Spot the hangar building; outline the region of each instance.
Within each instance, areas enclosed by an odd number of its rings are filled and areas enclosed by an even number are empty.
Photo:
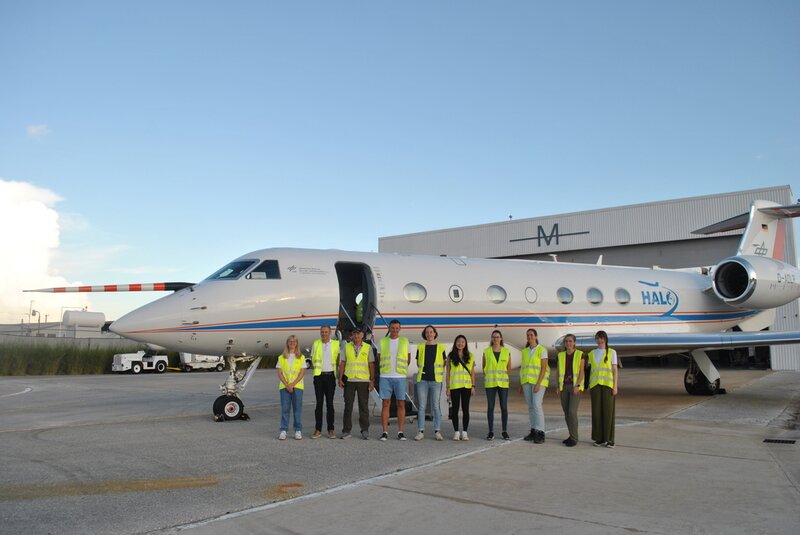
[[[555,254],[559,262],[596,263],[602,254],[602,264],[643,267],[682,268],[714,265],[724,258],[735,255],[743,230],[736,230],[708,236],[691,234],[693,230],[748,212],[752,201],[758,199],[771,201],[785,205],[795,202],[789,185],[766,188],[546,216],[379,238],[379,252],[515,259],[552,260]],[[800,345],[771,347],[771,368],[778,370],[800,370]],[[771,330],[800,330],[797,300],[778,309]],[[797,266],[794,225],[787,226],[785,249],[786,261]]]

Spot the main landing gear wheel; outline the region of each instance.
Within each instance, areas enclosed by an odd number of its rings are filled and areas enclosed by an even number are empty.
[[[241,419],[247,419],[247,418],[243,410],[244,406],[241,400],[234,396],[223,395],[218,397],[214,402],[213,407],[214,416],[216,421],[236,420]]]
[[[691,395],[704,395],[708,396],[717,394],[720,390],[720,379],[716,379],[714,382],[708,380],[696,366],[690,365],[689,369],[685,372],[684,379],[684,385],[687,392]]]

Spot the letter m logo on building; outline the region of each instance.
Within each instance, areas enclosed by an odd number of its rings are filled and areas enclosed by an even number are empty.
[[[540,248],[542,245],[542,240],[544,240],[546,246],[550,246],[552,241],[555,237],[555,244],[559,246],[559,227],[558,223],[555,223],[552,228],[549,234],[547,234],[544,228],[540,225],[537,226],[537,244]]]

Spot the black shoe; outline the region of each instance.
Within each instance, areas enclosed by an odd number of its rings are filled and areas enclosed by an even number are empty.
[[[568,447],[572,447],[576,446],[577,442],[578,441],[576,441],[570,437],[565,443],[566,446]]]
[[[544,443],[545,439],[545,433],[542,431],[535,430],[535,435],[533,439],[534,444],[539,444]]]
[[[566,445],[568,441],[569,442],[571,438],[572,437],[568,437],[568,438],[563,440],[562,443]]]
[[[509,434],[505,431],[503,431],[502,434],[502,438],[507,441],[511,439],[510,438]]]
[[[532,428],[531,427],[530,432],[530,433],[523,438],[524,441],[535,441],[537,431]]]
[[[486,437],[487,442],[488,441],[490,441],[494,440],[494,434],[493,432],[489,432]]]

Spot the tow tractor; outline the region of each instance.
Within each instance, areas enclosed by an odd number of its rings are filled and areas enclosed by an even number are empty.
[[[135,353],[115,354],[113,358],[112,372],[130,372],[137,375],[143,371],[153,371],[157,373],[164,373],[168,365],[168,357],[164,355],[156,355],[154,350],[140,350]]]

